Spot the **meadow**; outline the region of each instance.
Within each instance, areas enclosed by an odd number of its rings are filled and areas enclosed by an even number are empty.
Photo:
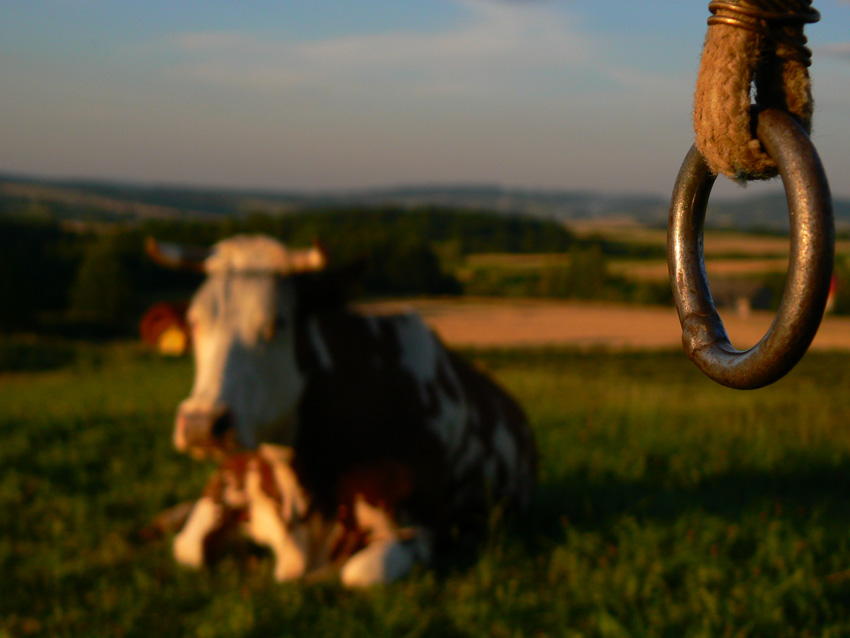
[[[188,571],[172,562],[168,537],[144,542],[137,533],[162,509],[199,493],[212,467],[178,455],[170,446],[172,412],[191,384],[191,361],[161,359],[130,342],[88,345],[35,341],[0,344],[0,542],[0,637],[39,636],[343,636],[644,637],[850,636],[850,402],[850,353],[811,352],[797,369],[774,386],[754,392],[732,391],[707,381],[680,352],[579,351],[571,348],[467,350],[467,354],[503,382],[526,407],[541,449],[540,485],[532,509],[520,520],[506,525],[494,520],[490,534],[474,552],[465,547],[400,583],[364,591],[346,591],[333,581],[275,584],[268,554],[238,551],[208,571]]]

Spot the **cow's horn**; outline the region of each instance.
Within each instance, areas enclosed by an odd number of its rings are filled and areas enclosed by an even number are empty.
[[[197,246],[186,246],[179,244],[158,241],[150,236],[145,243],[146,252],[155,263],[169,268],[197,272],[205,272],[204,263],[211,253],[211,249]]]
[[[311,248],[297,251],[293,251],[290,255],[290,262],[293,272],[306,272],[322,270],[326,267],[327,263],[326,253],[321,246],[317,244]]]

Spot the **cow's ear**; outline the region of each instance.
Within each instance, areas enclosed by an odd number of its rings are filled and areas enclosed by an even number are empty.
[[[357,295],[366,276],[369,265],[369,259],[364,256],[351,261],[344,265],[335,267],[329,267],[320,271],[295,275],[294,279],[297,287],[300,300],[304,307],[313,310],[327,309],[342,306]]]

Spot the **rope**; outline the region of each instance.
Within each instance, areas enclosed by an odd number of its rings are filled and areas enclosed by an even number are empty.
[[[807,23],[816,22],[820,16],[811,6],[811,0],[734,0],[725,2],[709,2],[710,17],[695,94],[694,123],[697,145],[713,173],[722,173],[738,181],[770,178],[777,174],[776,164],[764,151],[755,136],[752,115],[765,108],[776,108],[789,113],[797,119],[806,131],[810,132],[813,104],[808,67],[812,59],[802,27]],[[755,105],[751,106],[751,87],[755,87]]]

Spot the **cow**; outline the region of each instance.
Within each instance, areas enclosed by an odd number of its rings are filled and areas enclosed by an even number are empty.
[[[264,235],[241,235],[222,241],[207,251],[150,241],[149,253],[161,263],[204,271],[206,279],[192,300],[187,315],[197,368],[191,394],[178,406],[173,438],[176,449],[198,457],[218,457],[223,463],[174,541],[174,553],[180,563],[203,565],[208,541],[238,518],[249,537],[272,548],[276,558],[275,576],[280,580],[300,577],[325,566],[337,566],[344,586],[364,586],[403,578],[417,563],[429,563],[446,542],[483,532],[496,508],[509,515],[528,506],[536,479],[538,450],[522,408],[490,377],[444,346],[416,312],[372,313],[346,303],[360,266],[352,264],[332,268],[320,248],[295,251]]]

